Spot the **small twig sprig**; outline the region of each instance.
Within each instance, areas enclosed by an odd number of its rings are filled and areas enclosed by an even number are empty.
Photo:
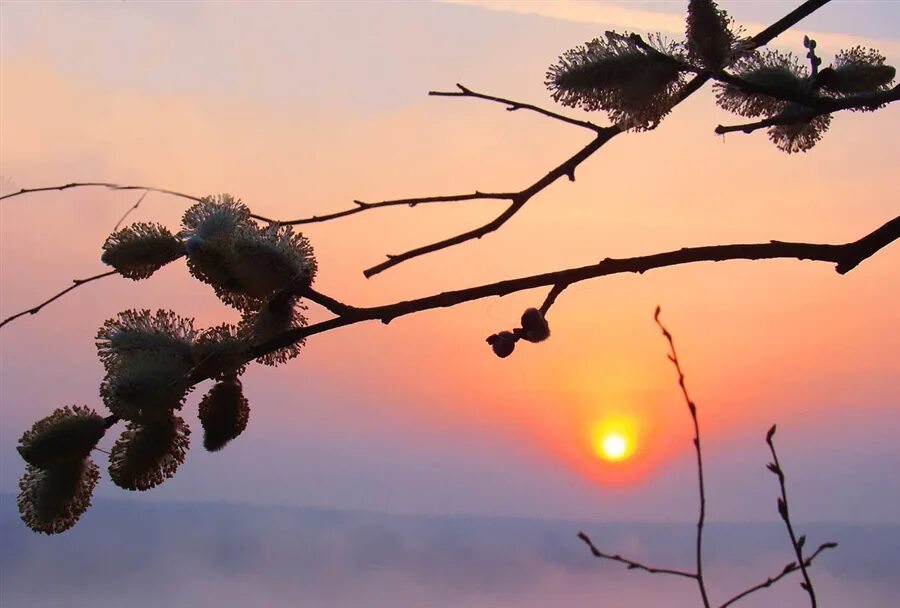
[[[697,573],[674,569],[649,566],[637,561],[626,558],[618,554],[611,554],[600,551],[591,540],[588,535],[583,532],[579,532],[577,537],[587,545],[593,556],[598,558],[617,562],[626,565],[628,570],[641,570],[653,574],[664,574],[683,577],[693,579],[697,579]]]
[[[660,319],[661,308],[657,306],[654,317],[655,321],[669,345],[670,351],[667,356],[675,368],[678,376],[678,383],[692,420],[694,433],[693,444],[695,448],[698,477],[699,505],[699,513],[696,528],[695,551],[696,579],[704,607],[709,608],[710,604],[703,574],[703,560],[702,553],[706,508],[706,499],[704,473],[699,424],[696,405],[690,397],[686,387],[684,373],[680,364],[672,335],[663,324]]]
[[[777,501],[777,510],[785,525],[796,557],[797,563],[804,579],[801,586],[809,596],[811,608],[817,608],[817,600],[812,582],[807,567],[807,559],[803,555],[803,549],[806,542],[806,536],[802,535],[798,537],[795,532],[790,516],[784,472],[778,457],[774,444],[774,436],[776,432],[776,427],[774,424],[766,434],[766,441],[774,460],[766,466],[778,479],[780,490],[780,496]],[[836,547],[836,543],[826,543],[823,547],[827,545]]]

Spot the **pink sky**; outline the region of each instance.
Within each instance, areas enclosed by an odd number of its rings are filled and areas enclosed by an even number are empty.
[[[541,303],[544,293],[525,293],[316,336],[298,359],[277,370],[253,368],[244,382],[253,409],[249,431],[220,454],[204,454],[198,440],[180,474],[147,498],[217,498],[419,512],[466,512],[625,519],[687,520],[695,516],[689,421],[651,313],[658,303],[677,341],[706,434],[715,519],[772,518],[775,486],[765,469],[764,431],[775,421],[798,503],[806,519],[899,521],[900,333],[897,329],[900,248],[891,246],[844,277],[827,265],[795,261],[706,264],[603,279],[569,288],[550,313],[553,337],[543,346],[525,345],[506,361],[493,357],[483,338],[515,324],[524,308]],[[602,32],[603,25],[456,5],[270,5],[3,5],[0,104],[2,191],[93,179],[152,185],[202,195],[229,191],[261,214],[287,219],[344,208],[353,201],[525,187],[585,143],[589,134],[562,124],[478,101],[429,98],[424,93],[462,82],[478,91],[553,106],[541,83],[547,66],[562,52]],[[496,234],[365,279],[360,272],[391,254],[479,225],[501,208],[491,201],[377,211],[307,228],[319,260],[319,289],[356,305],[383,303],[510,277],[692,245],[779,240],[841,242],[858,238],[897,214],[896,174],[899,110],[838,115],[823,142],[807,155],[782,155],[761,134],[717,138],[711,129],[729,121],[705,91],[681,106],[654,133],[620,135],[579,169],[577,181],[554,184]],[[98,326],[121,309],[170,307],[204,326],[235,318],[177,262],[143,283],[110,278],[1,330],[0,491],[13,491],[22,467],[13,451],[17,438],[33,420],[66,403],[100,405],[96,390],[102,376],[92,342]],[[100,272],[99,246],[135,195],[85,190],[23,197],[0,203],[0,316],[27,308],[75,278]],[[590,444],[591,425],[612,415],[632,419],[639,437],[634,459],[613,465],[595,459]],[[132,219],[177,226],[185,202],[151,193]],[[835,5],[810,26],[846,37],[885,39],[876,22],[837,32],[845,6]],[[760,21],[779,17],[786,5],[776,3]]]

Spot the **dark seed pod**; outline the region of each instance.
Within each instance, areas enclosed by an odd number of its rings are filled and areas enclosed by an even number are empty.
[[[523,314],[521,319],[522,329],[522,337],[529,342],[537,343],[546,340],[550,335],[550,329],[548,324],[542,313],[537,308],[529,308]]]
[[[518,339],[512,332],[507,331],[503,331],[487,338],[487,341],[491,346],[495,355],[501,358],[507,358],[514,350],[515,344]]]

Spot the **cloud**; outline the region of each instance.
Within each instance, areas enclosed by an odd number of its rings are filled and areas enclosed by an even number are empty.
[[[597,24],[607,29],[624,29],[642,31],[660,31],[670,34],[684,34],[684,18],[682,14],[651,11],[604,2],[577,0],[537,0],[526,2],[515,0],[443,0],[447,3],[475,7],[495,12],[506,12],[524,15],[529,15],[570,22]],[[779,43],[797,47],[805,34],[819,42],[820,47],[834,50],[859,45],[877,48],[889,56],[900,54],[900,41],[865,37],[847,33],[810,31],[793,28],[788,30],[777,39]],[[739,25],[750,34],[763,30],[768,24],[740,20]]]

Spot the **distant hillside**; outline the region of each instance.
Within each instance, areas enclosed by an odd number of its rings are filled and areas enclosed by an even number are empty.
[[[12,495],[0,495],[0,603],[4,608],[65,606],[75,608],[203,606],[229,607],[346,606],[499,607],[585,605],[608,606],[697,606],[691,582],[627,571],[619,565],[593,559],[574,535],[583,528],[605,549],[664,566],[691,569],[693,526],[682,524],[605,524],[511,518],[400,516],[316,509],[206,503],[168,503],[99,500],[74,529],[56,538],[33,534],[19,522]],[[840,542],[842,547],[822,557],[812,572],[824,606],[887,607],[900,593],[900,525],[801,525],[813,545],[828,539]],[[707,551],[716,599],[723,600],[734,592],[778,572],[791,559],[786,537],[778,524],[714,524],[709,527]],[[803,597],[795,579],[740,605],[772,607],[802,605]]]

